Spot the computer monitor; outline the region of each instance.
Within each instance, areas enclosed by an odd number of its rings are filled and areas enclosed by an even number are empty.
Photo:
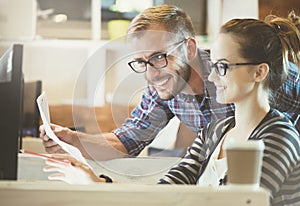
[[[17,178],[18,158],[19,142],[18,140],[20,136],[21,132],[22,111],[23,105],[23,87],[24,83],[22,69],[23,46],[18,44],[11,46],[3,55],[0,60],[0,98],[1,96],[0,105],[0,151],[0,179],[11,180],[16,180]]]
[[[37,97],[41,94],[42,88],[42,83],[41,79],[36,81],[25,81],[24,86],[23,110],[22,131],[22,137],[30,136],[34,137],[38,137],[39,135],[39,125],[40,116],[38,108],[36,102]]]

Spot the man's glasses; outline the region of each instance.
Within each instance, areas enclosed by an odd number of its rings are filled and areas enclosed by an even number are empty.
[[[262,63],[229,63],[231,64],[220,61],[218,61],[214,63],[212,62],[210,62],[210,70],[215,69],[215,70],[217,74],[217,75],[221,76],[225,76],[227,71],[230,68],[228,67],[234,66],[238,66],[253,65],[257,65]]]
[[[134,72],[139,73],[143,73],[147,71],[147,64],[156,69],[161,69],[167,66],[168,64],[168,62],[167,57],[180,46],[188,39],[185,39],[181,41],[174,44],[176,46],[173,48],[165,53],[160,53],[152,56],[148,61],[142,60],[134,60],[128,63],[128,64]]]

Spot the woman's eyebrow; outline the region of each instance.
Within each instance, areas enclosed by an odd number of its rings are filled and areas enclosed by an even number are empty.
[[[217,61],[225,61],[229,62],[229,60],[225,58],[220,58],[222,59],[217,59]]]

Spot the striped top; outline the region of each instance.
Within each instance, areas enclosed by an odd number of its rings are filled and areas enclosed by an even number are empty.
[[[293,206],[300,205],[300,141],[299,134],[290,121],[281,113],[274,109],[271,109],[270,111],[255,129],[248,139],[251,140],[263,140],[265,144],[261,178],[261,186],[271,192],[271,202],[272,206]],[[225,135],[227,131],[235,126],[235,120],[233,116],[212,122],[206,127],[198,133],[197,137],[192,145],[188,150],[184,158],[161,179],[159,180],[159,184],[196,184],[198,171],[201,169],[202,165],[209,156],[215,146]]]

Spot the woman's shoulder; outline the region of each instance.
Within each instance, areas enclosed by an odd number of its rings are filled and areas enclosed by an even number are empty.
[[[262,123],[275,125],[279,124],[279,125],[283,124],[287,124],[287,126],[289,126],[293,127],[293,125],[289,119],[288,119],[286,115],[285,115],[277,109],[271,108],[270,110],[263,120]]]
[[[282,139],[289,140],[294,142],[295,141],[299,143],[299,133],[291,122],[284,114],[279,111],[275,109],[271,109],[269,112],[259,125],[253,134],[251,135],[253,139],[278,139],[276,140]]]
[[[289,128],[293,130],[295,129],[295,128],[291,121],[281,112],[276,109],[271,108],[270,110],[265,117],[261,122],[258,127],[260,129],[269,129],[280,128],[284,127],[285,128]]]

